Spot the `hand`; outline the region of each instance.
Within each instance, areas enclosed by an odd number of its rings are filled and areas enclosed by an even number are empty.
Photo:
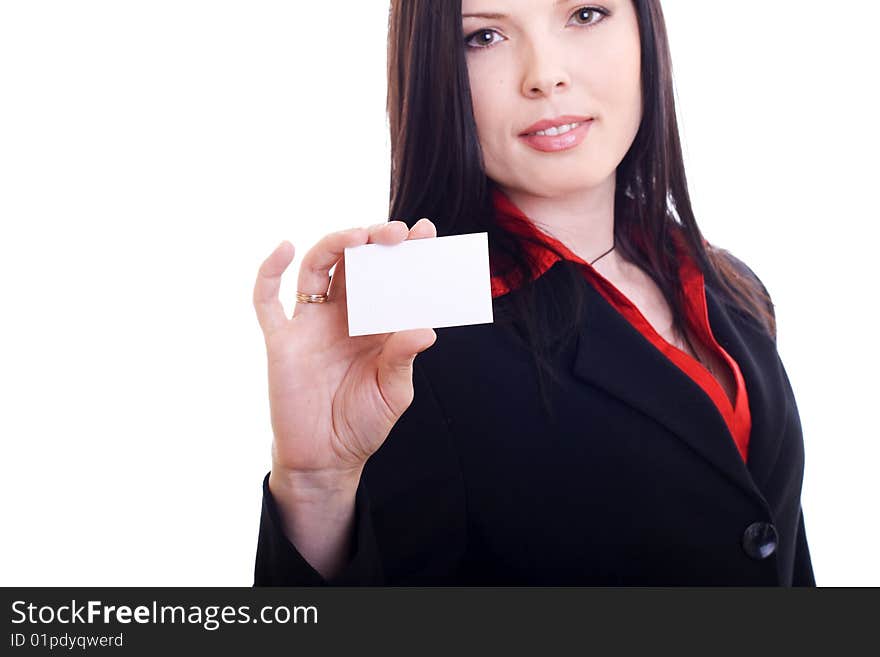
[[[292,318],[287,319],[278,296],[282,275],[294,258],[294,246],[283,241],[260,267],[252,298],[267,347],[269,397],[274,438],[272,450],[273,475],[307,476],[323,482],[355,475],[358,479],[366,461],[380,446],[413,399],[412,373],[415,356],[435,343],[436,334],[431,327],[365,336],[348,337],[344,248],[370,243],[393,245],[408,239],[436,238],[435,224],[423,218],[410,229],[402,221],[393,221],[366,228],[355,228],[326,235],[304,255],[299,273],[297,290],[309,294],[329,293],[325,303],[296,303]],[[332,281],[328,271],[335,265]]]

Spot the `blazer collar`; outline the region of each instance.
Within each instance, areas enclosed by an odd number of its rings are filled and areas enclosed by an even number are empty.
[[[590,285],[585,281],[586,299],[584,320],[578,336],[573,364],[573,376],[601,389],[663,425],[733,483],[761,503],[767,505],[760,488],[769,477],[778,450],[783,418],[777,406],[785,401],[776,398],[773,391],[782,389],[768,375],[768,364],[775,363],[775,347],[769,339],[747,325],[737,322],[711,287],[705,286],[710,325],[717,340],[739,364],[748,391],[752,421],[748,465],[742,460],[729,429],[713,401],[700,386],[656,348]]]
[[[578,378],[600,388],[663,425],[749,495],[766,504],[760,490],[769,477],[777,458],[785,413],[778,411],[786,403],[780,392],[784,389],[774,342],[734,310],[730,310],[719,293],[706,285],[702,274],[691,258],[683,236],[674,230],[672,236],[681,260],[680,274],[684,283],[701,287],[706,299],[710,327],[716,340],[738,363],[746,385],[752,422],[748,453],[748,464],[744,463],[726,423],[712,400],[700,386],[662,353],[634,327],[585,279],[586,298],[585,315],[578,338],[572,372]],[[535,279],[542,279],[539,284],[551,284],[552,275],[546,276],[562,258],[579,263],[587,274],[599,276],[594,269],[557,240],[541,231],[498,187],[492,186],[492,196],[496,223],[519,238],[536,266]],[[498,255],[491,253],[492,297],[503,296],[522,283]]]

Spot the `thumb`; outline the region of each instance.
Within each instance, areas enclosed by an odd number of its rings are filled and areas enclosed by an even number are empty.
[[[417,355],[434,344],[437,336],[433,328],[399,331],[392,334],[385,342],[379,358],[377,378],[381,393],[395,414],[401,415],[411,401],[413,392],[412,379],[413,362]]]

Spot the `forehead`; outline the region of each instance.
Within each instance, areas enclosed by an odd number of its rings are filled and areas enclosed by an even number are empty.
[[[462,18],[479,17],[494,19],[501,19],[529,10],[533,11],[542,7],[549,9],[571,2],[571,0],[462,0]]]

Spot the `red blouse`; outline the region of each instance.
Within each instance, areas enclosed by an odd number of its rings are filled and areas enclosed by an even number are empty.
[[[580,264],[585,276],[603,297],[647,339],[704,390],[715,404],[727,425],[742,458],[746,461],[751,427],[751,419],[745,383],[737,363],[718,343],[712,333],[709,322],[703,275],[686,248],[683,237],[674,232],[680,263],[679,274],[685,291],[687,321],[697,335],[727,363],[733,373],[736,386],[734,405],[719,383],[700,362],[665,340],[648,322],[636,305],[593,267],[568,249],[565,245],[537,228],[519,208],[497,187],[493,187],[493,201],[497,224],[515,235],[530,235],[539,239],[542,243],[554,246],[569,260]],[[543,249],[529,242],[522,242],[538,263],[537,277],[543,274],[560,259],[549,249]],[[491,285],[493,298],[504,295],[518,286],[511,276],[498,275],[497,260],[490,258],[492,270]]]

